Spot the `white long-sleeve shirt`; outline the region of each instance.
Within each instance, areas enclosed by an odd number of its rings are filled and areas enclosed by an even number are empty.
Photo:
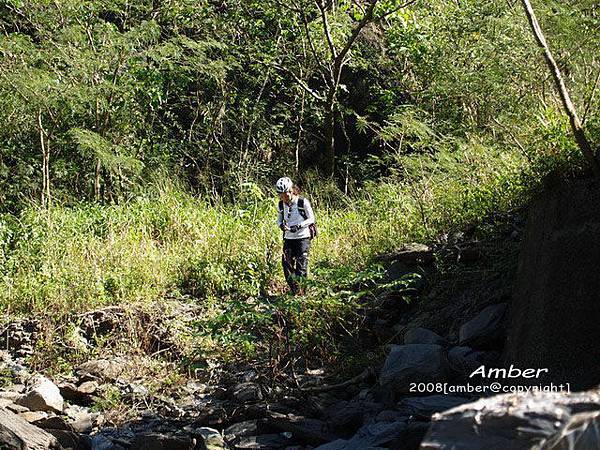
[[[284,222],[289,228],[295,225],[299,227],[298,231],[294,232],[289,231],[285,231],[284,235],[284,239],[301,239],[310,237],[309,225],[315,223],[315,217],[310,202],[304,197],[304,208],[307,216],[306,220],[298,210],[298,195],[292,199],[290,206],[283,202],[283,215],[279,210],[277,223],[280,227]]]

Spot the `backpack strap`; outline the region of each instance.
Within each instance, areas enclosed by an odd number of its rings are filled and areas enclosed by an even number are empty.
[[[279,211],[282,215],[283,217],[284,211],[283,201],[281,199],[278,204],[278,207]]]
[[[298,202],[298,211],[302,216],[304,219],[305,221],[308,217],[308,215],[304,206],[304,199],[303,197],[299,197]]]

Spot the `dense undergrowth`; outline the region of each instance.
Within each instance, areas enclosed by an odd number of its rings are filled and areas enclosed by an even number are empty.
[[[451,231],[524,205],[548,172],[559,169],[566,157],[542,158],[467,143],[458,149],[404,158],[397,162],[402,172],[376,184],[366,185],[356,197],[345,197],[331,185],[311,185],[306,195],[312,199],[321,233],[314,242],[311,259],[312,274],[305,297],[286,296],[280,268],[280,233],[276,226],[276,200],[271,191],[250,183],[241,186],[236,204],[216,204],[188,194],[171,182],[156,183],[146,194],[124,203],[109,205],[84,204],[67,207],[57,205],[45,210],[31,205],[17,216],[4,215],[0,223],[0,303],[9,315],[22,314],[40,316],[54,322],[68,320],[73,314],[109,305],[150,304],[168,299],[192,302],[203,307],[195,328],[195,346],[201,356],[216,352],[223,356],[252,356],[269,348],[281,328],[277,318],[283,316],[292,332],[291,340],[297,347],[326,352],[336,351],[332,335],[357,324],[357,308],[361,300],[387,291],[409,289],[414,278],[401,279],[393,283],[383,284],[384,268],[373,262],[376,255],[393,251],[409,241],[430,242]]]

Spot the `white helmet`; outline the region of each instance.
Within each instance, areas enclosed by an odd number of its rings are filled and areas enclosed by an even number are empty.
[[[293,183],[291,179],[287,177],[283,177],[278,180],[277,181],[275,186],[278,193],[290,192],[293,186]]]

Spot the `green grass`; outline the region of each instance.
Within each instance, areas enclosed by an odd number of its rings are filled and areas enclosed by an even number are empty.
[[[365,186],[352,200],[331,189],[312,185],[309,194],[315,209],[321,234],[313,243],[311,262],[313,281],[303,301],[281,297],[278,306],[266,301],[264,295],[284,285],[280,267],[281,235],[276,225],[277,199],[270,191],[249,183],[243,186],[236,205],[211,204],[208,199],[196,198],[167,183],[150,188],[147,194],[117,205],[84,204],[67,207],[56,205],[45,211],[32,205],[18,216],[0,217],[0,305],[10,314],[38,314],[59,321],[76,313],[108,305],[148,303],[167,298],[195,301],[204,305],[204,314],[199,319],[199,346],[209,349],[235,349],[237,353],[252,354],[273,337],[273,312],[282,308],[295,325],[295,339],[300,345],[313,346],[327,341],[329,335],[351,317],[359,299],[354,291],[376,289],[382,270],[369,264],[375,255],[395,250],[410,241],[430,242],[442,234],[483,219],[493,213],[504,212],[523,205],[542,177],[521,153],[467,144],[456,151],[441,151],[434,157],[423,155],[401,159],[402,173],[385,181]]]

